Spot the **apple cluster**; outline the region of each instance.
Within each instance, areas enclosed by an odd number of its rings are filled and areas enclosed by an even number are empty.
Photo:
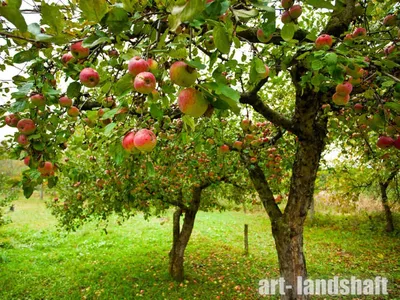
[[[400,150],[400,136],[398,136],[396,140],[390,137],[386,136],[380,136],[378,139],[376,146],[382,149],[386,149],[392,147],[392,146]]]
[[[338,84],[336,87],[336,92],[332,97],[332,101],[337,105],[346,105],[349,101],[350,97],[350,93],[352,92],[353,87],[351,83],[349,82],[345,82],[341,84]]]
[[[300,16],[302,13],[302,7],[299,5],[294,5],[294,0],[282,0],[281,3],[282,6],[285,10],[281,16],[281,20],[283,24],[285,24],[296,21]]]
[[[155,148],[157,141],[156,135],[150,130],[146,129],[142,129],[137,132],[131,131],[126,134],[122,140],[122,147],[127,151],[132,153],[145,152],[151,152]]]
[[[154,60],[150,58],[147,61],[142,58],[138,56],[135,56],[129,61],[128,66],[128,70],[130,74],[134,77],[133,84],[134,89],[138,92],[142,94],[149,94],[154,92],[156,87],[156,79],[153,73],[158,67],[158,63]]]

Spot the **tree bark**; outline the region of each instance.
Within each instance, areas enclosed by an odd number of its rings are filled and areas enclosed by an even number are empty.
[[[177,281],[183,281],[184,277],[184,253],[188,243],[194,226],[195,218],[200,206],[202,188],[198,187],[193,189],[192,198],[190,205],[186,211],[183,223],[182,228],[180,228],[180,218],[183,212],[182,208],[177,208],[174,214],[173,219],[173,244],[169,254],[169,272],[172,278]]]
[[[397,172],[397,170],[391,173],[388,178],[385,182],[380,182],[381,200],[383,208],[385,213],[386,225],[386,232],[393,232],[394,230],[394,224],[392,215],[390,207],[388,203],[387,190],[388,187],[390,183],[394,178]]]

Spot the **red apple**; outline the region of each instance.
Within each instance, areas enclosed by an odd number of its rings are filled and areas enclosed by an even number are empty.
[[[220,145],[219,151],[222,153],[228,153],[230,150],[229,146],[225,144],[221,146]]]
[[[19,121],[20,120],[18,116],[14,114],[10,114],[6,116],[5,117],[5,122],[8,126],[13,127],[17,127],[17,125]]]
[[[243,142],[241,141],[235,141],[233,144],[233,148],[240,150],[243,148]]]
[[[72,99],[71,99],[66,96],[64,96],[59,99],[59,103],[61,107],[71,107],[73,103]]]
[[[345,83],[339,84],[336,87],[336,93],[341,96],[345,96],[350,94],[353,88],[351,83],[347,82],[343,82]]]
[[[296,19],[299,18],[302,13],[302,9],[300,5],[293,5],[289,10],[288,12],[290,16],[292,19]]]
[[[38,171],[44,176],[52,175],[54,172],[54,167],[52,163],[48,161],[44,162],[41,162],[38,167]]]
[[[23,161],[26,166],[29,166],[31,157],[30,156],[26,156]]]
[[[363,110],[363,105],[360,103],[356,103],[354,106],[354,110],[357,112],[362,112]]]
[[[73,59],[73,55],[72,54],[68,52],[68,53],[63,54],[61,60],[62,61],[64,65],[66,65],[70,62],[72,62],[71,60]]]
[[[356,28],[353,32],[352,35],[354,38],[359,37],[367,36],[366,35],[367,33],[365,28],[359,27],[360,28]]]
[[[149,70],[149,71],[153,72],[157,70],[158,69],[158,65],[157,61],[153,60],[155,59],[149,58],[148,57],[147,62]]]
[[[86,48],[82,46],[82,41],[75,43],[72,46],[71,44],[70,50],[72,54],[74,57],[79,59],[84,58],[88,56],[90,51],[89,48]]]
[[[30,119],[22,119],[17,123],[17,127],[20,133],[21,132],[23,134],[28,135],[32,134],[36,129],[36,126],[34,122]]]
[[[46,101],[45,100],[44,96],[41,94],[35,94],[30,97],[30,99],[32,104],[36,106],[45,106]]]
[[[201,116],[207,111],[208,107],[208,102],[204,98],[203,94],[199,91],[193,88],[187,88],[180,91],[178,97],[178,104],[179,108],[183,113],[191,116],[196,118]]]
[[[380,136],[378,140],[376,146],[382,149],[383,149],[391,147],[393,145],[394,141],[391,137],[384,136]]]
[[[145,129],[140,129],[135,135],[134,140],[134,144],[137,149],[143,152],[149,152],[153,150],[156,145],[157,141],[157,139],[155,135],[151,130]]]
[[[145,60],[138,56],[134,56],[129,62],[128,65],[128,70],[131,75],[135,76],[142,72],[145,72],[149,70],[149,67],[148,62],[145,61]]]
[[[383,21],[383,25],[389,27],[394,26],[396,25],[397,17],[395,15],[391,14],[390,14],[386,16]]]
[[[124,137],[122,141],[122,145],[125,150],[129,152],[133,150],[135,147],[134,143],[135,133],[133,132],[128,132]]]
[[[353,40],[353,35],[351,34],[346,34],[346,35],[343,40],[345,41],[349,41],[349,42]]]
[[[241,128],[245,131],[249,129],[251,122],[249,119],[246,119],[242,120],[240,124]]]
[[[262,29],[259,28],[257,31],[257,38],[260,42],[265,43],[269,42],[272,38],[272,34],[268,36],[265,35]]]
[[[155,89],[156,85],[156,79],[155,77],[152,73],[148,72],[142,72],[137,75],[136,76],[134,80],[134,87],[137,92],[144,94],[149,94]]]
[[[398,137],[393,143],[393,145],[395,148],[400,150],[400,136],[398,136]]]
[[[20,145],[25,146],[29,144],[29,141],[27,136],[23,134],[21,134],[17,137],[17,141]]]
[[[350,96],[348,95],[342,96],[336,93],[332,96],[332,98],[333,102],[337,105],[346,105],[348,102],[350,98]]]
[[[281,3],[282,7],[286,10],[293,6],[294,2],[293,0],[282,0]]]
[[[180,86],[184,87],[188,87],[194,84],[198,76],[196,69],[190,66],[184,62],[182,61],[178,61],[174,63],[173,63],[170,68],[170,78],[172,82]]]
[[[281,16],[281,20],[283,24],[285,24],[289,23],[293,21],[288,11],[284,11]]]
[[[80,111],[79,110],[77,107],[73,106],[72,106],[67,110],[67,114],[71,117],[75,117],[79,116]]]
[[[94,87],[98,84],[100,80],[99,75],[94,69],[90,68],[84,68],[80,73],[79,78],[82,84],[87,87]]]
[[[388,56],[396,50],[396,45],[392,44],[394,45],[390,45],[384,48],[384,52],[386,56]]]
[[[322,34],[317,38],[315,42],[315,46],[317,50],[325,48],[327,49],[331,48],[333,41],[331,36],[327,34]]]

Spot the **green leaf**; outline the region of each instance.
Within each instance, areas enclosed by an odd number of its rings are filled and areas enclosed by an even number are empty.
[[[179,25],[183,22],[190,21],[201,14],[200,13],[206,8],[205,5],[204,0],[190,0],[192,1],[187,1],[184,5],[172,7],[171,11],[171,15],[169,16],[168,21],[169,26],[173,31],[176,30]]]
[[[113,8],[107,15],[106,23],[111,32],[115,34],[118,34],[125,30],[129,29],[130,25],[128,16],[127,12],[123,9],[119,7],[113,7]]]
[[[400,103],[396,102],[388,102],[384,104],[384,107],[390,109],[394,111],[398,114],[400,114]]]
[[[217,48],[220,52],[224,54],[228,54],[230,50],[231,43],[230,36],[226,28],[222,25],[219,24],[213,28],[213,36],[215,44]]]
[[[118,108],[115,108],[104,113],[104,115],[100,118],[103,120],[109,119],[114,117],[116,113],[121,109],[117,107]]]
[[[334,53],[330,52],[325,55],[325,61],[327,64],[328,65],[336,65],[337,63],[337,55]]]
[[[106,136],[110,136],[113,131],[113,130],[117,124],[115,123],[111,123],[107,125],[104,129],[104,135]]]
[[[114,88],[114,92],[116,96],[120,96],[121,95],[127,91],[131,91],[133,87],[131,74],[128,73],[126,74],[118,80]]]
[[[221,100],[227,104],[230,110],[231,110],[236,114],[240,114],[240,108],[237,101],[231,98],[227,97],[224,95],[220,95],[220,100]]]
[[[288,41],[292,40],[293,37],[296,30],[296,26],[292,21],[291,23],[285,24],[282,29],[281,32],[281,36],[283,40]]]
[[[150,113],[153,118],[158,119],[162,118],[163,116],[163,111],[164,110],[160,109],[159,105],[158,105],[154,103],[150,105]]]
[[[23,193],[25,197],[25,198],[29,199],[33,193],[34,192],[34,188],[31,186],[25,186],[24,184],[23,189]]]
[[[80,93],[81,85],[79,82],[71,82],[67,89],[67,96],[72,99],[72,98],[79,97]]]
[[[233,100],[238,102],[240,98],[240,93],[232,88],[226,85],[219,85],[218,87],[221,94],[227,97],[228,97]]]
[[[185,114],[182,118],[182,122],[183,121],[185,125],[189,126],[194,132],[195,128],[195,122],[193,117],[186,115]]]
[[[155,176],[156,173],[152,162],[146,162],[146,169],[149,176],[151,177]]]
[[[250,82],[254,83],[260,79],[260,75],[264,73],[265,73],[265,65],[263,61],[257,57],[253,57],[255,58],[251,61],[250,68]]]
[[[38,52],[34,50],[25,50],[27,51],[22,51],[14,55],[13,60],[14,63],[22,63],[30,61],[34,59],[38,56]]]
[[[108,6],[106,0],[80,0],[79,3],[79,7],[82,11],[83,14],[87,20],[99,23],[106,14],[108,11]]]
[[[194,59],[196,60],[186,61],[186,62],[188,65],[194,68],[199,69],[205,69],[206,67],[206,65],[202,64],[199,58]]]
[[[255,9],[246,10],[244,9],[232,9],[233,12],[237,17],[246,19],[253,18],[257,16],[258,16],[258,11]]]
[[[46,4],[46,2],[42,0],[41,5],[41,19],[42,17],[41,23],[49,25],[52,30],[56,33],[58,34],[62,32],[65,26],[65,22],[63,13],[61,13],[59,6]]]
[[[27,30],[27,25],[25,20],[22,14],[19,9],[21,5],[22,1],[23,0],[14,0],[12,1],[8,1],[7,5],[5,6],[1,6],[0,4],[0,15],[2,16],[14,25],[16,26],[16,28],[22,32],[26,32]]]
[[[13,102],[9,110],[10,112],[14,113],[21,112],[28,108],[29,107],[29,103],[28,102],[24,100],[19,100],[21,101],[17,101]]]
[[[313,7],[318,8],[335,9],[335,7],[331,2],[330,0],[307,0],[306,3],[313,6]]]
[[[323,68],[324,66],[324,65],[323,61],[322,61],[318,59],[314,59],[312,62],[312,69],[315,70],[319,70]]]
[[[103,43],[106,43],[111,42],[111,39],[107,37],[99,37],[99,36],[95,34],[83,40],[82,46],[84,47],[91,48]]]
[[[51,188],[55,187],[58,181],[58,177],[54,176],[52,176],[48,178],[48,187]]]

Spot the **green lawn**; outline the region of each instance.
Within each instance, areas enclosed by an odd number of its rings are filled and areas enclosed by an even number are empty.
[[[56,227],[57,222],[38,199],[15,201],[16,211],[9,214],[14,222],[0,228],[0,299],[130,299],[138,297],[145,299],[258,299],[258,281],[262,278],[278,278],[277,258],[268,220],[263,212],[247,214],[241,212],[199,213],[193,234],[187,250],[185,264],[187,280],[181,284],[174,283],[167,274],[168,253],[171,242],[171,216],[167,215],[168,221],[153,218],[146,222],[140,215],[118,226],[115,219],[111,220],[106,233],[94,224],[88,224],[76,232],[69,234]],[[309,275],[313,278],[331,278],[336,275],[345,278],[356,276],[360,278],[387,277],[390,281],[389,285],[390,295],[386,299],[400,298],[400,243],[399,234],[383,234],[380,215],[369,218],[365,215],[351,216],[317,215],[313,223],[308,223],[305,232],[305,247]],[[245,223],[249,224],[250,256],[243,256],[243,227]],[[400,217],[396,214],[396,222],[400,225]]]

